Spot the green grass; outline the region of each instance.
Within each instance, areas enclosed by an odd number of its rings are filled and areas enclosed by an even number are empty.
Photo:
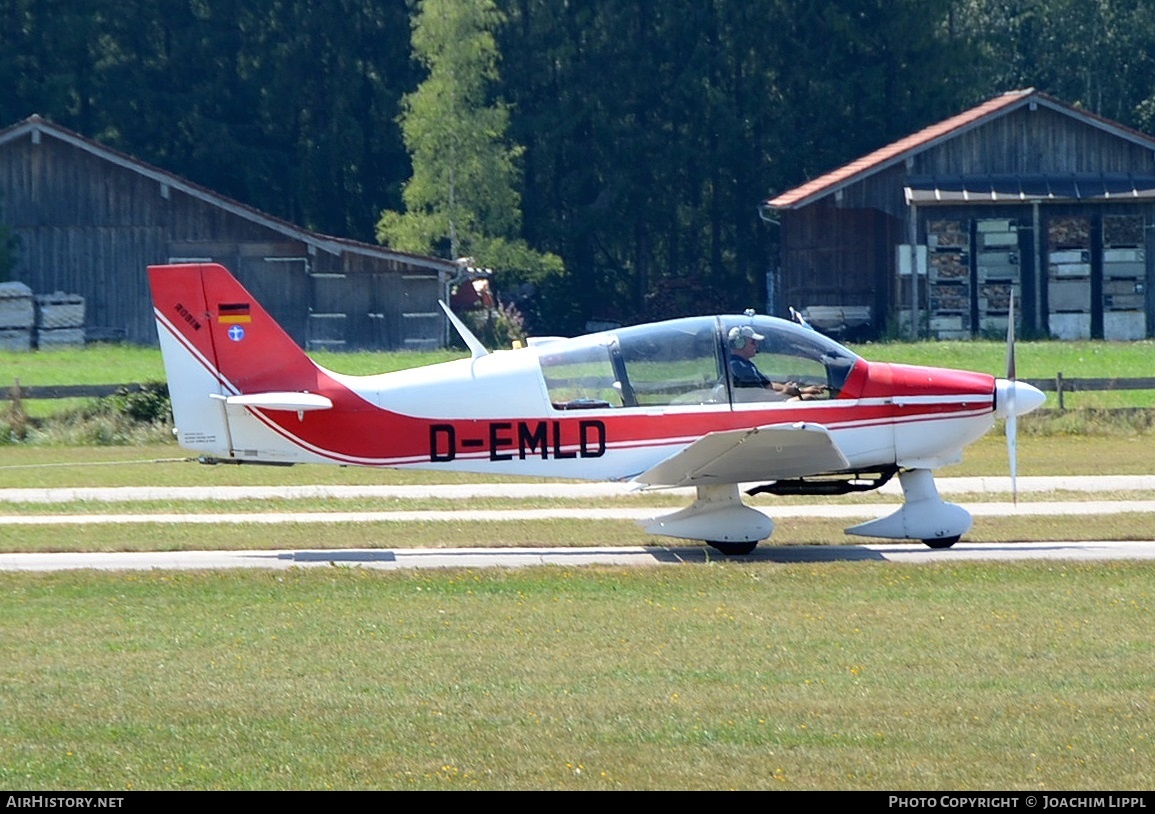
[[[24,386],[137,383],[166,380],[159,348],[117,344],[95,344],[80,348],[64,348],[24,353],[12,351],[0,351],[0,386],[8,388],[17,380]],[[326,368],[339,372],[357,375],[387,372],[462,358],[464,351],[450,349],[431,352],[386,352],[338,353],[319,351],[309,354],[313,359]]]
[[[302,484],[339,485],[462,483],[520,481],[525,479],[416,470],[397,470],[319,465],[285,467],[221,465],[211,466],[197,463],[190,453],[173,443],[110,447],[55,445],[20,445],[0,446],[0,488],[59,488],[90,485],[111,486],[151,485],[160,486],[298,485]]]
[[[119,344],[93,344],[82,348],[64,348],[26,352],[0,351],[0,386],[10,388],[17,380],[23,386],[120,384],[164,380],[164,372],[159,349]]]
[[[30,352],[0,351],[0,387],[6,392],[18,382],[21,386],[104,385],[165,382],[165,374],[159,348],[117,344],[94,344],[81,348],[63,348]],[[319,351],[309,354],[322,366],[338,372],[360,375],[388,372],[462,358],[460,349],[428,352],[368,352],[347,354]],[[23,407],[33,418],[48,418],[64,411],[82,409],[89,401],[84,399],[26,400]]]
[[[0,402],[0,443],[13,438],[36,444],[138,445],[167,439],[167,426],[128,423],[106,404],[84,399],[26,400],[15,415],[9,402]],[[7,389],[18,381],[27,387],[71,384],[119,384],[164,381],[159,349],[122,345],[95,345],[82,349],[61,349],[28,353],[0,352],[0,387]],[[1057,412],[1058,398],[1054,392],[1047,395],[1046,412],[1023,422],[1023,432],[1050,435],[1149,435],[1155,428],[1155,391],[1067,392],[1064,412]],[[1052,378],[1060,371],[1068,378],[1117,377],[1132,378],[1150,376],[1150,357],[1155,344],[1149,341],[1123,343],[1051,341],[1020,343],[1018,374],[1024,378]],[[997,341],[866,344],[855,348],[869,359],[971,369],[1001,375],[1005,365],[1005,348]],[[354,353],[317,352],[311,355],[323,366],[347,374],[366,374],[387,372],[460,358],[461,351],[448,350],[433,352]]]
[[[0,575],[0,787],[27,789],[628,789],[1149,790],[1155,757],[1150,624],[1155,564],[907,566],[872,563],[830,564],[385,573],[343,568],[276,572]]]

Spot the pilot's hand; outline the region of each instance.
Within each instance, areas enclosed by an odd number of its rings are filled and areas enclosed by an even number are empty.
[[[780,384],[776,382],[772,383],[772,388],[776,391],[781,393],[788,398],[801,398],[803,391],[797,382],[790,381]]]
[[[801,399],[815,399],[820,398],[831,392],[831,388],[827,385],[810,385],[800,388]]]
[[[782,384],[776,383],[771,383],[774,390],[781,393],[789,399],[812,399],[819,398],[828,392],[829,388],[825,385],[807,385],[803,386],[794,381],[790,381]]]

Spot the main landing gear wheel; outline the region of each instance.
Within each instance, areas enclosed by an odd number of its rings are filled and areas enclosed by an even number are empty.
[[[715,549],[724,555],[731,556],[738,556],[750,554],[758,545],[758,541],[750,542],[732,542],[706,541],[709,546]]]
[[[960,540],[961,534],[956,536],[932,539],[927,539],[921,540],[924,544],[933,549],[948,549]]]

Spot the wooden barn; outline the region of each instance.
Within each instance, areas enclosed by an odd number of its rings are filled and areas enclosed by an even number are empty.
[[[1031,88],[1003,94],[764,202],[761,214],[781,225],[781,262],[777,279],[779,301],[812,315],[818,327],[831,332],[956,338],[1005,334],[1011,290],[1015,292],[1017,324],[1027,335],[1125,340],[1155,336],[1152,234],[1155,224],[1155,138],[1066,104]]]
[[[251,208],[34,116],[0,131],[0,219],[19,239],[14,277],[38,294],[61,292],[84,297],[86,338],[113,339],[145,344],[157,343],[146,276],[148,264],[209,259],[226,265],[305,349],[395,349],[441,347],[447,338],[446,321],[436,301],[445,299],[456,268],[450,261],[394,251],[375,245],[317,234]]]

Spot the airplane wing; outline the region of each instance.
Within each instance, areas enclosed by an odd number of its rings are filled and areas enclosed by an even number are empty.
[[[635,481],[648,486],[677,487],[785,479],[842,470],[850,466],[825,427],[815,424],[794,423],[710,433],[636,477]]]

